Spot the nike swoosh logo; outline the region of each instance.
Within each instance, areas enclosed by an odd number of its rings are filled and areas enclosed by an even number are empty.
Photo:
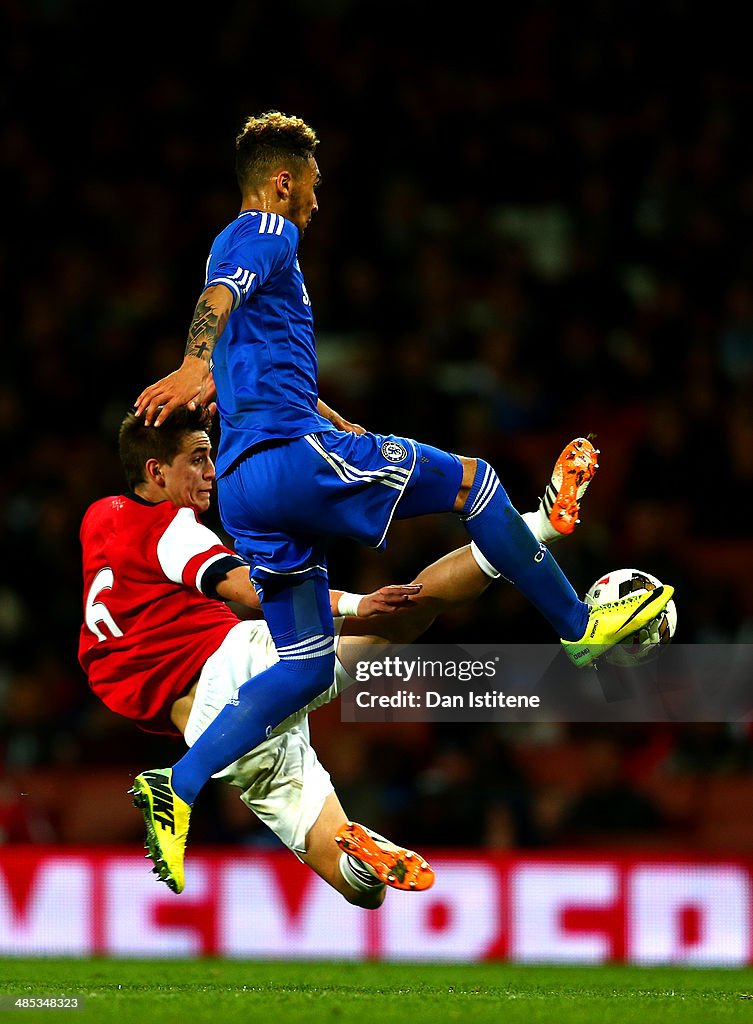
[[[630,621],[644,609],[647,604],[653,603],[656,599],[662,595],[664,588],[663,586],[657,588],[643,601],[625,621],[621,629],[628,625]]]

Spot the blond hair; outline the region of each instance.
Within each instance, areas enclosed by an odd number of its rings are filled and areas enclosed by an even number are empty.
[[[290,161],[301,164],[307,162],[314,153],[319,141],[315,131],[300,117],[285,114],[275,109],[248,118],[236,138],[236,173],[241,190],[259,185],[270,171],[280,166],[281,161]]]

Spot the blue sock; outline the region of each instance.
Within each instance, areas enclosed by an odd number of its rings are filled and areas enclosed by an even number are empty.
[[[537,541],[510,501],[493,468],[479,458],[473,485],[460,515],[470,535],[490,564],[503,576],[515,585],[541,613],[553,627],[559,637],[568,640],[579,640],[584,634],[588,617],[588,607],[578,596],[547,548]]]
[[[268,589],[261,602],[281,660],[247,681],[173,768],[172,785],[179,797],[191,805],[210,777],[260,744],[280,722],[304,706],[332,685],[335,665],[334,634],[327,578],[319,576],[296,584]]]

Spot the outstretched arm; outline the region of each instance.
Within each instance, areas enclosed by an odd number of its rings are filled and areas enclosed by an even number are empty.
[[[386,618],[409,606],[421,591],[421,584],[393,585],[382,587],[378,591],[365,595],[347,595],[356,599],[355,622],[371,617],[376,618]],[[249,576],[248,565],[234,567],[216,582],[214,589],[220,599],[238,604],[253,613],[253,617],[262,617],[261,603]],[[330,602],[333,615],[341,615],[340,602],[344,592],[330,590]]]
[[[330,590],[331,608],[334,616],[354,616],[360,619],[376,617],[386,614],[394,614],[397,610],[413,606],[414,598],[421,592],[421,584],[415,583],[407,585],[387,585],[370,594],[364,595],[356,595],[345,592]]]
[[[183,363],[179,368],[143,390],[134,405],[136,415],[143,415],[145,425],[159,427],[176,407],[186,405],[192,408],[210,403],[216,393],[210,370],[210,358],[216,343],[224,330],[232,308],[233,295],[223,284],[209,286],[199,298],[189,330]]]
[[[343,645],[349,643],[410,643],[427,630],[437,616],[460,604],[473,600],[482,594],[492,581],[479,567],[471,552],[469,544],[447,554],[422,570],[413,582],[421,587],[420,593],[412,597],[407,607],[397,608],[391,615],[376,615],[367,619],[346,619],[341,636],[340,655],[342,661]]]

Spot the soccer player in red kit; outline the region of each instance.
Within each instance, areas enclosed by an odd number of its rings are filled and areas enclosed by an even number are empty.
[[[208,431],[212,420],[205,411],[181,409],[162,430],[146,427],[130,413],[122,423],[119,437],[121,460],[131,491],[97,500],[86,512],[81,527],[85,603],[78,656],[94,693],[113,711],[132,720],[145,731],[181,736],[191,745],[243,682],[275,661],[276,653],[245,563],[197,518],[209,508],[215,474]],[[405,889],[424,889],[433,883],[433,873],[422,857],[347,819],[326,773],[311,747],[305,710],[283,722],[272,737],[216,775],[243,790],[241,797],[292,851],[353,903],[367,908],[381,905],[386,884]],[[383,615],[403,605],[421,586],[386,587],[371,595],[330,594],[340,630],[343,602],[362,617]],[[335,682],[314,704],[325,703],[351,682],[338,660]],[[241,621],[225,601],[246,605],[250,617]],[[183,890],[183,873],[165,880],[174,891]],[[489,581],[477,573],[481,589]],[[159,872],[158,855],[149,844]]]

